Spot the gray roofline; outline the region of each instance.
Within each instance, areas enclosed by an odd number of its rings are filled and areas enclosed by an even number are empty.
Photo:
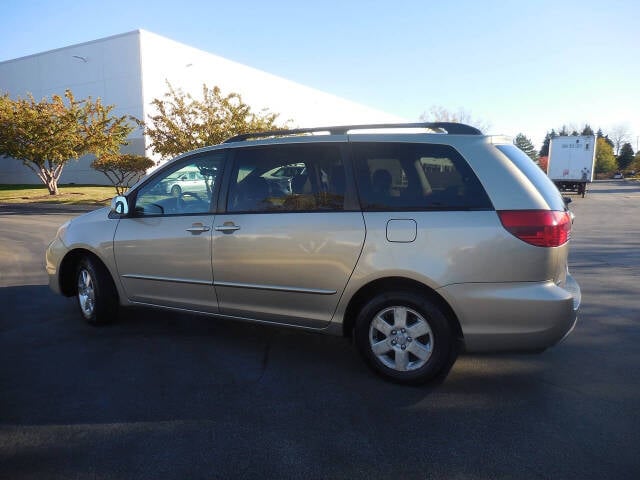
[[[139,35],[144,29],[136,29],[136,30],[97,39],[53,49],[28,55],[8,60],[0,61],[0,65],[22,60],[47,54],[54,52],[61,51],[93,44],[97,43],[111,40],[117,38],[132,35]]]

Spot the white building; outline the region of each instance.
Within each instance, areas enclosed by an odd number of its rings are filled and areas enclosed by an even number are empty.
[[[23,97],[31,93],[36,100],[56,94],[62,95],[66,89],[71,89],[76,98],[101,98],[104,104],[115,104],[114,115],[128,114],[144,120],[154,113],[150,102],[155,98],[161,98],[167,90],[166,81],[199,99],[203,85],[220,87],[224,95],[235,91],[255,111],[266,109],[279,115],[279,121],[291,120],[293,126],[308,127],[328,125],[406,121],[401,118],[275,76],[143,30],[135,31],[7,61],[0,62],[0,93],[8,92],[12,98]],[[87,156],[77,161],[71,161],[65,166],[59,184],[74,183],[108,184],[106,177],[90,168],[91,159]],[[18,160],[0,158],[0,184],[39,183],[39,179]],[[143,154],[149,142],[139,129],[131,133],[126,151]],[[146,155],[153,157],[151,150]]]

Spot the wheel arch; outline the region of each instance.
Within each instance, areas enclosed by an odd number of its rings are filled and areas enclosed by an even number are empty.
[[[75,273],[81,259],[86,257],[92,260],[104,270],[108,274],[115,287],[115,282],[109,269],[101,258],[93,252],[84,248],[76,248],[67,253],[60,264],[59,271],[59,278],[60,290],[63,295],[68,297],[76,295]]]
[[[386,291],[410,291],[427,297],[440,307],[453,328],[453,331],[457,338],[463,339],[463,335],[459,320],[453,309],[445,299],[433,289],[426,285],[415,280],[402,277],[387,277],[374,280],[362,286],[351,298],[346,308],[343,320],[343,336],[350,338],[353,336],[353,330],[358,313],[368,300],[380,293]]]

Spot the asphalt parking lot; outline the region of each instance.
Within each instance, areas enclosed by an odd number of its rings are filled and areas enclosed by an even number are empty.
[[[573,196],[574,225],[570,266],[583,291],[583,304],[579,324],[567,341],[539,355],[462,355],[442,385],[416,388],[392,385],[371,374],[346,339],[150,310],[130,310],[114,325],[96,328],[82,324],[72,300],[53,295],[46,285],[42,254],[58,225],[74,214],[0,206],[0,478],[194,479],[199,478],[315,478],[580,479],[638,479],[640,470],[640,182],[610,181],[594,183],[584,199]]]

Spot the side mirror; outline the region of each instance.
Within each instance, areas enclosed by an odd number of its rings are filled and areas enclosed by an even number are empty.
[[[111,204],[111,212],[123,216],[128,215],[129,211],[128,202],[126,197],[122,196],[117,196],[112,199]]]
[[[564,196],[562,197],[566,207],[568,207],[569,204],[572,203],[572,199],[571,198],[567,196]]]

